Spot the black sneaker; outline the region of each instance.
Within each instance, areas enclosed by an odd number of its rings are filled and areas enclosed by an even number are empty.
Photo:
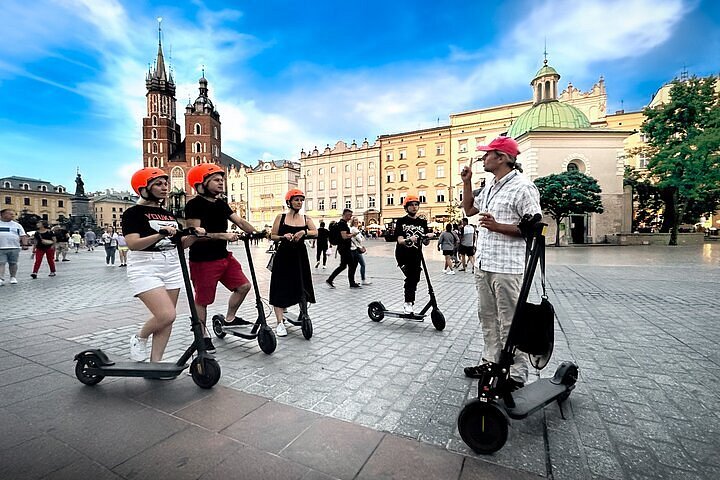
[[[245,320],[240,317],[236,316],[235,316],[233,320],[230,322],[223,322],[225,326],[230,326],[247,327],[253,325],[253,323]]]
[[[472,366],[464,368],[464,373],[466,377],[473,378],[481,378],[482,376],[483,365],[482,364],[480,365]]]
[[[207,337],[204,338],[205,349],[207,353],[212,353],[210,354],[216,353],[216,349],[212,342],[211,338]]]
[[[31,273],[31,277],[34,279],[38,278],[37,277],[37,274],[35,273]]]
[[[524,383],[520,381],[510,378],[509,378],[506,383],[506,388],[508,392],[514,392],[519,389],[524,387]]]
[[[358,283],[353,283],[355,284],[350,284],[350,288],[361,288],[361,285]]]
[[[332,281],[328,280],[326,280],[326,284],[330,287],[328,288],[334,289],[335,287]]]

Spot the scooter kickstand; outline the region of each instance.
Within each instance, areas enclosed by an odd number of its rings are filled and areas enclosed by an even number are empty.
[[[556,400],[560,411],[561,417],[563,420],[567,420],[566,419],[564,415],[563,406],[562,407],[563,401],[559,398]]]

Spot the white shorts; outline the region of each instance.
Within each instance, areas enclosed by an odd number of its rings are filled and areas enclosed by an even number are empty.
[[[173,249],[157,252],[135,251],[128,251],[127,276],[135,296],[159,287],[163,287],[167,290],[180,289],[184,282],[177,252]]]

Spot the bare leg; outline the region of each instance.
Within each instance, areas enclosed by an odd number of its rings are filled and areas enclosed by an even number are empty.
[[[283,323],[283,317],[285,310],[285,308],[279,307],[273,307],[277,322],[279,324]]]
[[[139,338],[147,339],[151,334],[153,337],[150,361],[155,362],[161,361],[172,330],[172,325],[176,317],[176,305],[179,294],[179,289],[167,290],[161,287],[139,294],[138,297],[146,306],[153,316],[143,325],[138,335]]]
[[[230,322],[234,320],[236,314],[238,309],[246,297],[249,292],[251,288],[249,282],[240,286],[234,290],[229,299],[226,317],[226,321]]]

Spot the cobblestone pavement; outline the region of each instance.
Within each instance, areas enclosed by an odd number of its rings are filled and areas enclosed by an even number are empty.
[[[230,336],[214,340],[222,373],[220,385],[320,414],[414,439],[485,461],[551,478],[645,479],[650,478],[714,479],[720,477],[720,386],[719,337],[717,299],[720,282],[720,243],[691,247],[580,247],[548,249],[548,284],[557,315],[555,354],[541,376],[551,376],[559,362],[570,359],[581,367],[577,387],[564,406],[565,421],[554,403],[522,421],[512,421],[508,443],[492,456],[475,456],[460,439],[455,420],[464,403],[474,396],[476,384],[463,376],[461,367],[478,362],[482,347],[472,272],[459,272],[453,276],[443,275],[440,253],[427,248],[429,272],[448,328],[439,333],[429,321],[421,323],[390,319],[375,324],[367,316],[367,304],[378,299],[391,309],[402,306],[402,278],[392,258],[392,244],[371,240],[367,257],[368,277],[374,284],[350,291],[345,274],[339,276],[332,291],[323,283],[338,260],[330,259],[327,270],[313,270],[318,303],[310,308],[315,334],[308,342],[294,326],[271,356],[261,352],[256,342]],[[0,287],[4,307],[0,329],[5,342],[31,347],[47,334],[65,340],[63,351],[33,352],[34,359],[53,363],[72,376],[72,356],[84,347],[102,348],[109,355],[128,358],[128,339],[146,317],[144,306],[130,295],[123,268],[104,266],[104,252],[80,252],[58,266],[58,276],[50,279],[42,269],[37,280],[29,279],[30,254],[22,254],[19,285]],[[181,296],[178,318],[165,359],[177,358],[189,341],[188,308]],[[267,297],[266,245],[252,247],[262,295]],[[220,289],[215,306],[209,309],[210,315],[223,312],[228,294]],[[245,319],[256,318],[252,294],[240,310]],[[246,266],[242,245],[231,247]],[[418,303],[426,301],[426,289],[421,281]]]

